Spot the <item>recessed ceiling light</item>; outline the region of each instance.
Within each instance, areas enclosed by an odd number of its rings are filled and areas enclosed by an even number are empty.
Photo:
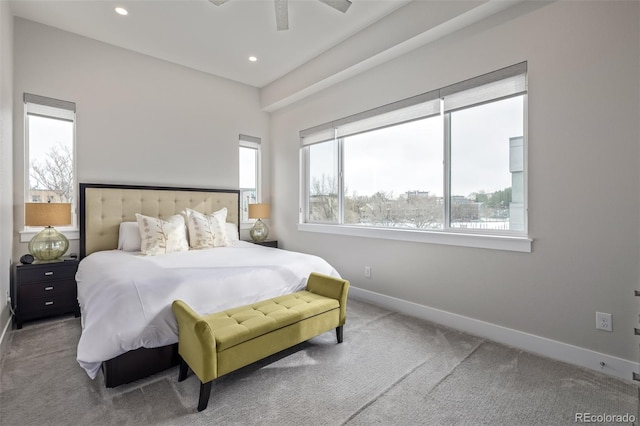
[[[115,12],[123,16],[128,15],[128,11],[125,9],[121,7],[116,7],[115,10]]]
[[[255,56],[249,56],[249,61],[254,62],[258,61],[257,60],[257,57]]]

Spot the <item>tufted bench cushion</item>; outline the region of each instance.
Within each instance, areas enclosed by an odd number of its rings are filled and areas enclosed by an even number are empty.
[[[181,300],[173,301],[172,308],[178,323],[178,352],[180,356],[179,381],[185,380],[190,368],[200,380],[201,384],[198,412],[207,407],[212,381],[216,378],[307,340],[315,336],[335,328],[338,344],[343,341],[343,326],[346,320],[346,305],[349,281],[323,274],[311,273],[307,281],[306,290],[211,314],[200,315]]]
[[[237,345],[265,334],[319,314],[334,310],[339,310],[340,306],[339,301],[306,291],[281,296],[254,304],[240,307],[217,313],[204,316],[203,319],[208,323],[215,338],[217,351],[220,352]]]

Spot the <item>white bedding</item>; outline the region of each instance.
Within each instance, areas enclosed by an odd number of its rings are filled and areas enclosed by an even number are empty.
[[[235,241],[232,246],[151,256],[117,250],[102,251],[91,254],[81,261],[76,276],[78,287],[78,299],[82,313],[82,332],[77,349],[77,360],[91,378],[95,378],[102,362],[134,349],[160,347],[177,342],[177,325],[170,306],[174,299],[182,299],[200,314],[211,313],[304,289],[309,274],[314,271],[339,277],[336,270],[324,260],[316,256],[265,247],[242,241]]]

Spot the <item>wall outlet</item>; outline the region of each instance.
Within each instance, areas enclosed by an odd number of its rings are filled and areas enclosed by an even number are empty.
[[[608,313],[596,312],[596,328],[602,330],[611,332],[612,330],[612,315]]]
[[[366,278],[370,278],[371,276],[371,267],[369,266],[365,266],[364,271],[364,275]]]

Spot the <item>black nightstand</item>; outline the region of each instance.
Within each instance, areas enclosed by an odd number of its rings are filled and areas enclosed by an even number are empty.
[[[250,242],[259,245],[275,248],[278,248],[278,240],[273,240],[255,241],[250,240],[247,242]]]
[[[14,289],[13,293],[16,301],[15,318],[17,328],[21,329],[24,321],[48,317],[68,313],[74,313],[76,317],[80,316],[80,311],[77,299],[77,288],[75,277],[79,262],[77,259],[42,263],[24,264],[16,265],[15,270]]]

